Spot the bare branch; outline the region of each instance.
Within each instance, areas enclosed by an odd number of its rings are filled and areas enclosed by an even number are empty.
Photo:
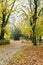
[[[40,15],[43,10],[43,9],[42,7],[38,14],[39,17]]]
[[[24,11],[26,10],[20,9],[25,15],[28,19],[28,14]]]
[[[14,0],[13,4],[8,15],[6,20],[4,24],[6,26],[7,23],[10,16],[12,10],[14,6],[14,4],[16,0]]]

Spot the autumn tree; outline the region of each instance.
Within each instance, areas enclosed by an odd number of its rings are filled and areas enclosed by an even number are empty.
[[[42,40],[41,38],[43,37],[43,15],[39,17],[36,23],[36,28],[35,32],[37,36],[37,40],[39,38],[40,43]]]
[[[41,16],[43,14],[43,7],[41,2],[43,2],[42,0],[40,1],[40,0],[28,0],[28,2],[27,5],[25,5],[24,6],[22,5],[22,7],[23,7],[21,10],[23,11],[23,15],[25,15],[28,20],[30,20],[30,25],[32,27],[32,35],[33,37],[32,37],[32,41],[34,45],[37,45],[37,41],[36,41],[36,33],[35,33],[35,30],[36,30],[36,23],[39,16]],[[28,13],[25,11],[28,10]],[[29,18],[30,15],[30,18]],[[27,6],[28,5],[28,6]],[[42,6],[42,7],[41,6]],[[26,7],[27,7],[27,8]],[[24,8],[24,9],[23,8]],[[26,9],[25,8],[26,8]],[[25,10],[24,9],[25,9]],[[26,20],[26,19],[25,20]]]
[[[43,8],[43,6],[39,12],[38,13],[38,8],[40,4],[41,1],[39,0],[34,0],[34,13],[32,17],[33,21],[32,22],[32,26],[33,36],[33,40],[32,41],[34,44],[35,46],[37,44],[36,39],[36,33],[35,32],[36,28],[36,24],[37,20],[40,15],[41,11],[42,13]],[[39,3],[39,1],[40,1],[40,2]]]
[[[4,36],[5,30],[4,30],[8,22],[10,16],[13,10],[14,5],[16,0],[0,0],[0,16],[1,22],[0,20],[1,26],[1,34],[0,39],[4,39]]]
[[[30,34],[31,28],[29,24],[28,19],[27,21],[23,20],[21,21],[21,19],[17,20],[20,21],[22,22],[16,22],[18,23],[16,24],[19,29],[21,30],[22,34],[23,36],[24,34],[24,37],[30,38]]]

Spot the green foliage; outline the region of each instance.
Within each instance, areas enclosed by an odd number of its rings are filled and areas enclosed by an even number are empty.
[[[11,35],[11,39],[18,40],[19,40],[19,39],[21,36],[21,30],[20,32],[19,28],[15,28]]]
[[[29,36],[25,34],[22,34],[22,38],[27,40],[28,38],[29,40]]]

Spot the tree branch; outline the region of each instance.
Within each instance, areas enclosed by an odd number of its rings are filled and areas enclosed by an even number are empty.
[[[4,24],[6,26],[7,23],[10,16],[12,10],[14,6],[14,4],[16,0],[14,0],[14,1],[10,10],[9,15],[8,13],[7,18]]]
[[[40,14],[43,10],[43,9],[42,7],[38,14],[39,17],[40,15]]]

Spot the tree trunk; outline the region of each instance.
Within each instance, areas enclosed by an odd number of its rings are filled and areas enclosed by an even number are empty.
[[[37,45],[36,36],[36,35],[35,31],[36,27],[37,15],[37,6],[38,0],[34,0],[35,7],[34,10],[33,21],[33,25],[32,29],[33,35],[33,40],[32,41],[34,45]]]
[[[4,31],[2,27],[1,29],[1,33],[0,40],[4,39]]]
[[[33,29],[33,40],[32,38],[33,45],[37,45],[36,37],[35,30],[36,25],[34,25],[32,31]]]
[[[32,40],[32,31],[30,31],[30,40]]]
[[[39,45],[41,45],[42,40],[40,35],[39,40]]]
[[[1,29],[1,33],[0,40],[4,39],[4,30],[5,24],[4,26],[5,20],[5,16],[6,16],[3,12],[2,15],[2,20]]]
[[[41,43],[42,39],[41,41],[41,36],[40,36],[39,40]]]

